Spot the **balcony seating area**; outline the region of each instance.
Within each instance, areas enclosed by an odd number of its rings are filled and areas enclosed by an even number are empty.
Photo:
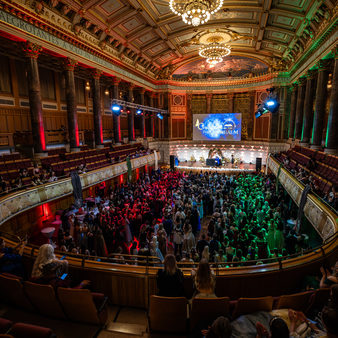
[[[307,177],[312,176],[317,186],[317,190],[316,192],[319,196],[323,197],[334,188],[338,187],[338,157],[331,155],[305,147],[296,146],[284,153],[280,153],[277,158],[284,166],[292,172],[295,173],[301,169],[305,172]]]
[[[9,182],[14,179],[19,175],[20,170],[25,169],[27,170],[30,176],[32,175],[33,167],[32,161],[30,159],[22,157],[20,153],[14,153],[10,154],[5,154],[0,157],[0,175],[4,180]],[[23,179],[23,185],[31,185],[31,177],[27,177]]]
[[[67,176],[72,171],[77,169],[81,165],[85,165],[88,171],[100,168],[116,162],[124,161],[127,156],[133,156],[140,148],[142,144],[127,144],[118,146],[106,147],[102,149],[91,149],[81,150],[80,152],[70,153],[61,152],[41,159],[42,168],[46,169],[51,168],[56,174],[56,176]]]

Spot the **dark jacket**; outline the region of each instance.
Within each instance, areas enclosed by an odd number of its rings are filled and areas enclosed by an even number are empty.
[[[178,269],[174,275],[170,275],[163,270],[159,270],[157,276],[157,286],[159,291],[158,294],[159,296],[168,297],[179,297],[184,296],[184,289],[183,285],[184,277],[182,271]]]

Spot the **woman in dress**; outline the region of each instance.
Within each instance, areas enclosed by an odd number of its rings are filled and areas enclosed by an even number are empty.
[[[209,264],[205,259],[201,259],[198,266],[197,270],[193,269],[192,271],[192,275],[194,282],[194,286],[196,290],[197,294],[196,294],[195,298],[216,298],[215,291],[215,284],[216,282],[215,277],[211,269],[210,268]]]

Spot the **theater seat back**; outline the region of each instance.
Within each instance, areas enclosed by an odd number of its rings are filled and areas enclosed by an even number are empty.
[[[24,290],[31,302],[37,309],[40,313],[51,317],[65,319],[66,317],[56,297],[53,287],[50,285],[44,285],[33,283],[26,281],[24,284]]]
[[[2,300],[7,303],[17,307],[23,308],[29,310],[34,310],[32,305],[24,293],[23,286],[19,278],[12,277],[1,274],[0,277],[0,295]]]
[[[243,315],[259,311],[265,311],[269,312],[272,310],[273,302],[273,297],[269,296],[265,297],[253,298],[240,298],[235,306],[234,312],[232,317],[235,319],[236,318],[242,315]]]
[[[193,329],[195,328],[199,321],[203,320],[211,323],[220,316],[224,316],[225,317],[229,316],[229,297],[222,297],[218,298],[194,298],[192,302],[191,314],[190,315],[190,328]]]
[[[57,291],[59,300],[68,318],[74,321],[87,323],[100,325],[100,321],[98,315],[97,310],[94,303],[93,298],[89,290],[85,289],[77,289],[63,288],[59,287]]]
[[[150,297],[149,316],[149,326],[150,332],[184,333],[187,331],[187,302],[186,298],[182,297],[162,297],[153,295]]]
[[[297,311],[301,311],[305,312],[309,304],[309,300],[311,296],[313,293],[312,291],[308,291],[306,292],[299,293],[288,295],[284,295],[280,296],[280,297],[277,304],[277,309],[281,309],[285,308],[292,309]]]

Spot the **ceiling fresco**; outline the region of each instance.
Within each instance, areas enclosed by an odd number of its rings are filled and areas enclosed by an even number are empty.
[[[253,73],[263,73],[268,70],[268,66],[262,62],[252,58],[241,56],[231,55],[223,59],[224,61],[213,66],[207,63],[204,59],[200,59],[192,61],[187,63],[175,70],[173,74],[173,78],[180,78],[185,77],[190,74],[210,74],[211,77],[244,76]]]

